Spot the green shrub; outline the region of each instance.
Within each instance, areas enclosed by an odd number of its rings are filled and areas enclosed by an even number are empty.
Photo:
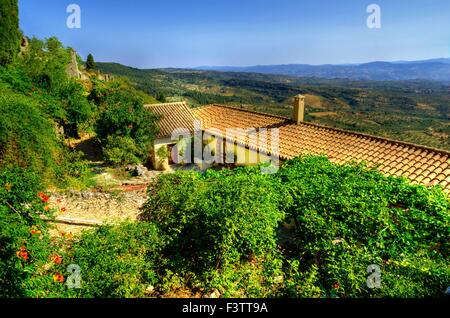
[[[91,187],[97,185],[93,178],[96,175],[92,172],[88,161],[84,157],[84,153],[65,148],[63,148],[62,153],[64,159],[61,163],[57,169],[58,174],[57,178],[58,186],[64,189],[75,189],[79,190]]]
[[[10,169],[0,169],[0,298],[7,297],[23,297],[28,295],[26,286],[27,282],[36,270],[36,264],[47,254],[47,232],[46,225],[39,216],[44,215],[51,216],[47,208],[47,198],[45,194],[40,192],[42,186],[37,175],[32,172],[17,168]]]
[[[64,128],[67,137],[77,137],[81,131],[86,130],[92,123],[95,107],[87,98],[87,93],[83,86],[75,79],[68,76],[67,71],[67,66],[70,61],[70,48],[64,48],[60,41],[54,36],[43,41],[32,38],[27,49],[24,53],[14,64],[0,70],[0,79],[9,84],[9,87],[18,92],[32,97],[36,104],[38,104],[42,112],[54,120]]]
[[[61,147],[56,135],[52,122],[43,115],[32,99],[10,93],[0,94],[0,110],[2,114],[0,121],[0,166],[9,166],[20,167],[31,170],[40,175],[46,182],[54,178],[56,168],[60,159],[59,154]]]
[[[3,0],[0,4],[0,65],[4,65],[10,63],[15,60],[18,53],[19,53],[19,49],[21,37],[21,33],[19,29],[19,25],[18,0]]]
[[[136,156],[140,151],[132,138],[128,137],[116,136],[108,136],[106,143],[103,150],[106,161],[114,165],[135,164],[140,163],[141,159]]]
[[[234,171],[208,171],[203,175],[196,172],[181,172],[161,176],[155,184],[149,185],[148,198],[141,218],[156,222],[167,245],[164,251],[171,270],[180,273],[194,273],[205,288],[214,287],[218,288],[231,284],[226,275],[219,280],[211,278],[225,271],[229,273],[231,268],[239,269],[241,263],[253,262],[259,265],[276,257],[276,231],[278,224],[283,218],[283,213],[278,210],[279,198],[276,182],[266,175],[261,175],[258,169],[238,169]],[[219,282],[221,286],[213,286],[207,281]],[[231,275],[229,279],[237,279],[236,275]]]
[[[80,84],[72,80],[67,83],[67,84],[59,93],[59,98],[63,100],[63,106],[67,115],[64,121],[65,135],[69,137],[79,137],[80,132],[87,131],[94,122],[95,106],[83,95],[85,94],[84,89]]]
[[[208,294],[217,289],[222,297],[441,297],[450,280],[448,237],[450,201],[441,189],[410,185],[403,179],[389,178],[359,165],[338,166],[321,157],[302,157],[286,162],[276,175],[263,175],[258,168],[242,168],[201,173],[186,171],[161,176],[148,190],[149,198],[144,207],[141,222],[102,227],[96,230],[84,232],[82,236],[72,241],[61,239],[49,241],[45,225],[39,216],[45,212],[46,199],[37,195],[40,188],[37,175],[18,168],[0,171],[0,297],[138,297],[164,295],[177,295],[177,291]],[[82,289],[68,289],[63,282],[69,277],[65,269],[72,263],[81,267]],[[372,264],[380,266],[381,287],[372,289],[367,286],[367,267]],[[283,220],[288,222],[293,217],[296,225],[292,230],[278,226]],[[55,253],[61,258],[59,264],[54,261]]]
[[[325,158],[307,157],[290,160],[281,168],[279,176],[292,203],[283,207],[289,217],[294,218],[297,226],[290,242],[291,253],[298,256],[303,271],[314,265],[318,267],[321,284],[326,295],[335,294],[342,297],[381,296],[390,296],[395,289],[397,296],[440,296],[450,280],[449,271],[442,271],[442,263],[449,258],[450,247],[448,238],[450,234],[450,203],[448,197],[441,189],[410,185],[405,179],[385,177],[376,171],[367,170],[363,166],[353,165],[338,166],[331,163]],[[382,277],[391,277],[384,282],[381,289],[369,289],[366,285],[366,268],[372,264],[380,265]],[[422,255],[428,264],[427,275],[419,275],[412,266],[399,267],[391,264],[401,264],[406,261],[418,259],[417,255]],[[412,277],[416,278],[416,287],[411,287]],[[395,280],[391,271],[397,275]]]
[[[109,147],[109,157],[118,157],[121,162],[123,158],[122,154],[123,150],[131,151],[130,155],[133,159],[138,157],[141,162],[146,160],[157,132],[156,121],[158,118],[149,110],[144,107],[142,97],[132,88],[122,81],[116,80],[106,87],[94,88],[91,98],[99,103],[100,111],[100,115],[94,127],[98,137],[106,147]],[[117,144],[113,139],[118,137],[127,143],[126,147],[119,151]],[[135,146],[133,146],[129,139],[134,140]]]
[[[88,54],[86,62],[86,69],[89,70],[94,70],[96,67],[93,55],[92,54]]]
[[[155,269],[159,261],[159,251],[161,244],[156,226],[144,222],[139,223],[126,223],[115,226],[104,226],[94,231],[86,231],[79,240],[73,243],[65,261],[65,265],[76,264],[81,267],[81,288],[70,290],[71,295],[79,297],[97,298],[122,297],[141,297],[145,296],[147,288],[158,284],[158,279]]]
[[[308,270],[301,271],[300,268],[301,268],[299,260],[295,259],[287,259],[284,268],[284,275],[279,287],[276,292],[276,295],[281,297],[300,298],[320,298],[323,294],[318,269],[316,265],[312,265]]]

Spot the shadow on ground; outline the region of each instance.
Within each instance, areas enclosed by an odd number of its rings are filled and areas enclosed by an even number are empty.
[[[103,160],[102,155],[101,149],[101,145],[97,139],[93,137],[89,138],[80,142],[75,146],[75,150],[83,152],[85,156],[85,159],[92,162],[100,162]]]

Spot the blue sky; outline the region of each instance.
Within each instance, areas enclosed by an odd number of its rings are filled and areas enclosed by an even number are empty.
[[[109,61],[142,68],[169,67],[191,67],[203,65],[228,65],[235,66],[300,63],[311,64],[326,64],[357,63],[381,60],[387,61],[424,59],[449,56],[450,46],[450,0],[220,0],[19,0],[21,29],[29,36],[43,37],[56,36],[66,45],[73,47],[84,57],[91,52],[97,61]],[[66,8],[71,2],[81,6],[81,29],[69,29],[66,25]],[[366,11],[367,6],[374,3],[381,7],[381,29],[369,29],[365,23],[369,15]]]

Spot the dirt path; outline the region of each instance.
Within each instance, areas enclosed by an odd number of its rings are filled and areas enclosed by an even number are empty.
[[[105,224],[122,222],[126,220],[135,221],[140,212],[140,209],[147,199],[146,190],[149,183],[163,172],[157,171],[146,171],[143,176],[136,177],[132,177],[124,170],[119,173],[112,168],[107,166],[101,159],[100,146],[97,141],[89,136],[83,136],[78,140],[72,140],[68,142],[70,147],[76,150],[82,151],[85,155],[85,159],[88,160],[92,170],[95,174],[94,178],[97,183],[97,187],[83,191],[77,191],[53,192],[51,196],[49,204],[50,208],[56,211],[55,216],[59,218],[78,220],[87,220]],[[61,235],[61,232],[65,233],[78,234],[83,230],[90,229],[93,227],[58,223],[52,223],[56,227],[51,231],[52,235]]]
[[[106,193],[90,191],[77,192],[73,191],[64,194],[56,193],[52,195],[50,202],[50,207],[57,211],[55,216],[79,220],[90,220],[105,223],[116,223],[127,220],[134,221],[140,212],[140,209],[146,200],[146,185],[135,186],[130,187],[128,186],[122,186],[123,191],[114,193]],[[76,234],[80,233],[83,229],[89,229],[90,227],[85,226],[56,223],[56,231]]]

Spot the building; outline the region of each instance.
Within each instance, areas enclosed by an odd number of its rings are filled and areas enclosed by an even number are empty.
[[[174,102],[176,103],[153,104],[144,106],[149,109],[154,113],[160,116],[160,119],[158,123],[159,132],[154,142],[154,146],[151,152],[150,157],[153,167],[158,170],[167,170],[169,166],[172,162],[170,154],[178,141],[171,138],[174,133],[186,131],[193,135],[194,130],[194,123],[195,119],[192,111],[185,102]]]
[[[191,109],[184,103],[161,104],[150,107],[157,113],[163,116],[160,125],[161,133],[155,143],[155,152],[163,145],[171,147],[178,141],[171,141],[169,136],[173,130],[183,128],[192,131],[194,119],[200,121],[202,132],[214,131],[214,135],[221,135],[226,140],[226,129],[242,129],[242,131],[252,131],[264,128],[270,129],[277,128],[278,134],[276,147],[272,147],[272,140],[263,147],[248,135],[234,136],[232,141],[248,152],[259,152],[267,155],[278,156],[282,161],[306,154],[327,156],[331,161],[339,164],[364,161],[370,167],[374,167],[386,175],[406,177],[414,183],[426,185],[441,185],[446,191],[450,192],[450,152],[365,134],[342,130],[305,122],[304,117],[305,98],[300,95],[294,98],[293,113],[292,118],[251,111],[239,108],[221,105],[209,105],[197,108]],[[273,149],[277,149],[275,154]]]

